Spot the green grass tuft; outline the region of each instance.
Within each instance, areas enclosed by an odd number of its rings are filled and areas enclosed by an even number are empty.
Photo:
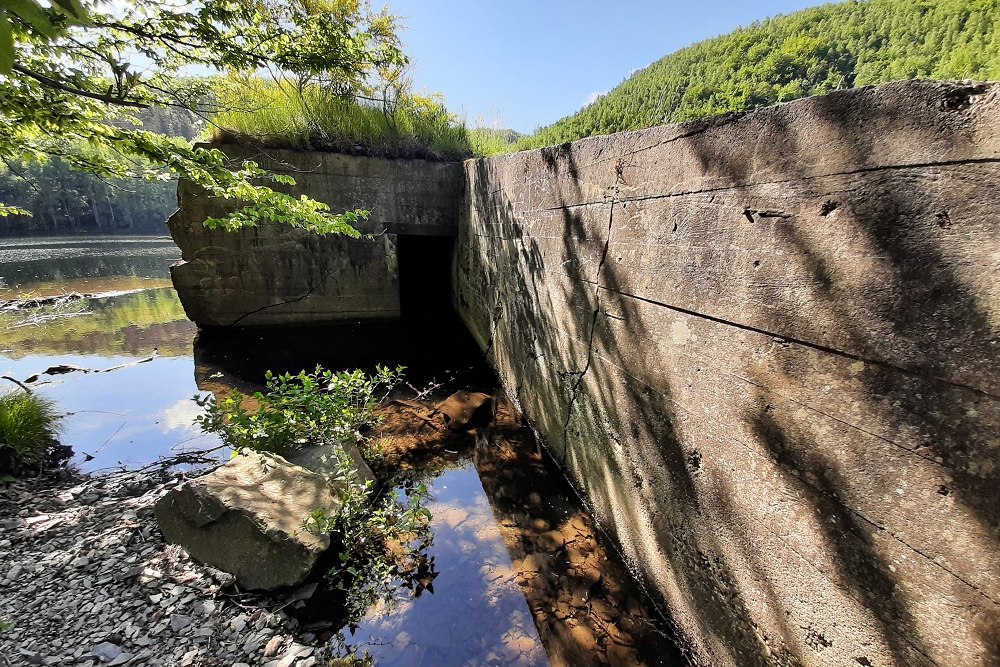
[[[478,157],[487,157],[512,152],[515,144],[524,136],[514,131],[508,129],[475,128],[468,130],[469,140],[474,154]]]
[[[57,410],[54,403],[48,399],[21,391],[13,391],[0,396],[0,475],[17,475],[28,469],[41,466],[45,463],[51,451],[58,446],[58,435],[62,416]]]
[[[216,103],[219,109],[211,119],[213,127],[210,140],[220,143],[254,143],[269,147],[316,150],[396,158],[416,158],[436,160],[462,160],[474,154],[466,126],[447,111],[439,99],[403,93],[387,104],[340,95],[317,85],[297,86],[288,81],[273,82],[257,78],[229,78],[221,81],[217,88]]]

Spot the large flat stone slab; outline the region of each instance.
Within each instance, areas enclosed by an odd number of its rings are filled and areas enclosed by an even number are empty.
[[[291,463],[277,455],[243,451],[232,460],[211,473],[190,481],[170,491],[155,505],[154,511],[162,532],[168,541],[183,546],[193,558],[232,574],[241,588],[270,590],[300,584],[306,578],[320,556],[330,545],[329,535],[311,533],[303,529],[303,523],[311,511],[322,508],[331,513],[339,511],[341,504],[323,476]]]
[[[335,489],[342,486],[345,481],[338,477],[342,469],[339,462],[342,451],[348,458],[352,471],[351,482],[363,485],[367,483],[374,485],[377,481],[374,474],[361,454],[356,444],[352,442],[345,443],[331,443],[304,447],[294,452],[290,453],[287,457],[290,462],[320,475]]]

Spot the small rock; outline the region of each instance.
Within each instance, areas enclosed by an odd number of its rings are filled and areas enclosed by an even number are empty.
[[[90,655],[97,658],[103,662],[110,662],[118,658],[123,652],[119,646],[110,642],[102,642],[90,650]]]
[[[40,653],[32,651],[20,650],[21,656],[28,665],[43,665],[44,656]]]
[[[194,610],[197,614],[209,616],[214,614],[216,610],[216,603],[212,601],[206,601],[202,602],[196,602],[194,606]]]
[[[179,614],[173,614],[170,618],[170,627],[174,632],[178,632],[189,626],[193,622],[191,617]]]
[[[443,414],[449,429],[457,431],[468,430],[485,426],[492,422],[494,417],[494,402],[492,396],[479,392],[457,391],[436,407]]]
[[[565,539],[562,533],[559,531],[552,530],[544,533],[538,536],[538,542],[540,546],[546,549],[556,549],[562,547],[565,543]]]
[[[278,635],[271,638],[267,643],[264,650],[264,657],[271,657],[276,656],[284,640],[282,636]]]

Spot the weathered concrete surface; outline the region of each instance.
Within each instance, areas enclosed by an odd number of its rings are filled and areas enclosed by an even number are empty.
[[[327,322],[344,319],[392,318],[400,315],[396,234],[454,236],[463,185],[462,165],[411,160],[392,160],[320,153],[268,149],[264,152],[234,145],[221,146],[236,161],[251,159],[273,172],[293,175],[297,184],[285,190],[293,194],[306,194],[329,205],[334,212],[362,208],[372,211],[369,219],[358,224],[360,232],[377,235],[372,239],[352,239],[336,236],[322,237],[282,225],[264,225],[231,233],[205,229],[202,221],[235,208],[236,204],[206,197],[201,189],[184,182],[178,188],[178,210],[167,223],[185,261],[172,268],[172,278],[188,317],[203,326],[252,326]]]
[[[313,510],[324,509],[334,515],[342,506],[323,476],[291,463],[277,455],[245,451],[213,472],[190,481],[170,491],[155,504],[154,511],[161,530],[168,541],[183,546],[195,559],[235,575],[238,585],[248,589],[273,589],[300,584],[306,578],[321,555],[330,545],[329,535],[312,533],[303,529],[303,523]]]
[[[1000,84],[969,86],[918,82],[845,92],[737,116],[589,139],[563,146],[466,163],[467,201],[457,247],[456,305],[522,409],[646,578],[664,597],[685,640],[707,665],[980,666],[1000,664],[1000,98]]]

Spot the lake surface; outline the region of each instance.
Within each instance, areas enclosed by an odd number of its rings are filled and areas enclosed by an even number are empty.
[[[74,449],[73,463],[85,471],[140,467],[166,456],[220,447],[215,437],[202,434],[193,421],[200,409],[192,398],[237,387],[247,392],[259,387],[265,370],[372,368],[377,363],[406,365],[409,385],[400,391],[411,398],[417,389],[439,385],[424,401],[438,400],[455,389],[496,390],[496,381],[458,321],[440,317],[422,322],[368,324],[352,323],[323,328],[201,332],[187,319],[169,280],[169,266],[180,254],[170,239],[146,237],[72,238],[0,240],[0,301],[80,292],[97,296],[54,307],[0,312],[0,373],[23,382],[37,375],[31,385],[67,412],[62,440]],[[405,409],[385,407],[385,423],[371,435],[386,442],[397,466],[428,484],[434,540],[429,552],[439,573],[423,594],[402,593],[398,604],[374,607],[352,633],[337,626],[322,594],[293,612],[333,657],[368,653],[377,665],[685,665],[660,617],[556,467],[506,403],[487,438],[428,428]],[[218,448],[211,456],[224,457],[229,453]]]
[[[0,313],[0,373],[22,381],[55,366],[75,366],[91,371],[126,366],[111,372],[72,372],[41,377],[35,384],[38,392],[53,399],[68,415],[63,424],[62,441],[74,449],[73,463],[85,471],[137,466],[184,451],[206,449],[218,444],[213,436],[204,435],[192,422],[199,410],[191,397],[205,394],[196,387],[193,347],[198,328],[187,319],[169,279],[169,265],[179,258],[179,251],[169,238],[142,237],[74,238],[8,239],[0,240],[0,300],[51,296],[76,292],[108,296],[77,301],[56,309],[30,309]],[[15,386],[4,380],[5,390]]]

